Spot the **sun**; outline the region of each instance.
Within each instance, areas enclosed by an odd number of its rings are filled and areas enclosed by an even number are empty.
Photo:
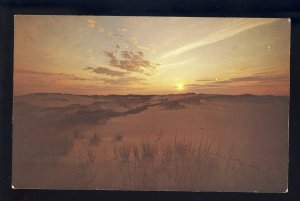
[[[184,90],[184,84],[183,83],[179,83],[178,85],[177,83],[177,89],[181,91],[182,90]]]

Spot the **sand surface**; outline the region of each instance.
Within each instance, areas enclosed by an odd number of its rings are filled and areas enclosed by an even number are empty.
[[[17,188],[91,189],[157,190],[210,191],[241,191],[284,192],[287,188],[288,160],[288,125],[289,103],[288,97],[242,95],[238,96],[195,94],[186,94],[157,96],[153,95],[145,96],[128,95],[124,96],[113,95],[105,96],[81,96],[65,94],[33,94],[14,97],[13,130],[13,185]],[[153,150],[154,157],[150,156]]]

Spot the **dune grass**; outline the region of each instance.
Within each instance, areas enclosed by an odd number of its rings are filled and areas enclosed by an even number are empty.
[[[109,189],[130,190],[154,190],[187,191],[251,191],[255,191],[261,189],[266,189],[270,182],[272,177],[269,172],[262,173],[257,167],[251,168],[245,163],[238,159],[234,155],[237,150],[237,146],[234,142],[229,150],[222,150],[220,146],[216,146],[207,138],[203,137],[197,142],[180,139],[176,135],[172,140],[158,143],[149,139],[143,139],[138,142],[111,142],[111,148],[113,155],[113,159],[107,162],[95,173],[95,177],[87,188]],[[86,160],[90,164],[85,167],[90,167],[97,166],[93,160]],[[86,173],[90,170],[85,169]]]
[[[198,191],[202,189],[210,189],[210,187],[216,187],[220,188],[224,183],[226,173],[230,170],[232,159],[235,149],[235,145],[230,151],[228,158],[221,159],[221,155],[213,152],[213,148],[212,144],[208,139],[204,140],[202,136],[200,143],[196,143],[178,140],[176,135],[172,141],[158,144],[144,138],[140,143],[113,145],[114,159],[114,163],[111,164],[118,167],[113,177],[117,188],[125,190],[171,190],[194,191]],[[218,151],[220,152],[220,147]]]

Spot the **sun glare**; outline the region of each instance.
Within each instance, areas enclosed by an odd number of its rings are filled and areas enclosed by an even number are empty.
[[[180,83],[177,85],[177,89],[180,90],[184,90],[184,85],[181,83]]]

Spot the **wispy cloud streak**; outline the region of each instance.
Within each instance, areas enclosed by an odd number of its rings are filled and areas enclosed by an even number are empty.
[[[177,56],[184,53],[195,49],[200,47],[218,42],[234,36],[244,31],[260,26],[276,22],[278,20],[276,19],[237,19],[237,22],[230,26],[213,33],[209,34],[201,39],[201,40],[185,45],[176,49],[170,51],[162,55],[162,58],[166,58],[174,56]]]
[[[103,67],[99,67],[95,68],[91,67],[87,67],[85,68],[84,69],[84,70],[88,70],[95,73],[100,74],[104,74],[110,76],[124,76],[128,74],[128,72],[122,72],[113,70]]]
[[[75,80],[90,80],[88,79],[76,76],[71,74],[61,73],[56,73],[40,72],[28,70],[19,70],[14,72],[17,74],[27,74],[31,75],[48,76],[54,76],[58,79]]]
[[[210,87],[208,88],[215,87],[220,87],[222,88],[230,86],[232,84],[241,84],[240,86],[236,85],[234,87],[247,86],[241,83],[246,82],[247,82],[249,86],[270,86],[278,84],[278,82],[287,82],[290,80],[290,76],[286,74],[280,75],[272,75],[262,74],[260,75],[254,75],[242,77],[237,77],[229,79],[216,81],[217,80],[196,80],[197,83],[185,85],[188,88],[197,88]],[[206,83],[201,83],[204,82]]]

